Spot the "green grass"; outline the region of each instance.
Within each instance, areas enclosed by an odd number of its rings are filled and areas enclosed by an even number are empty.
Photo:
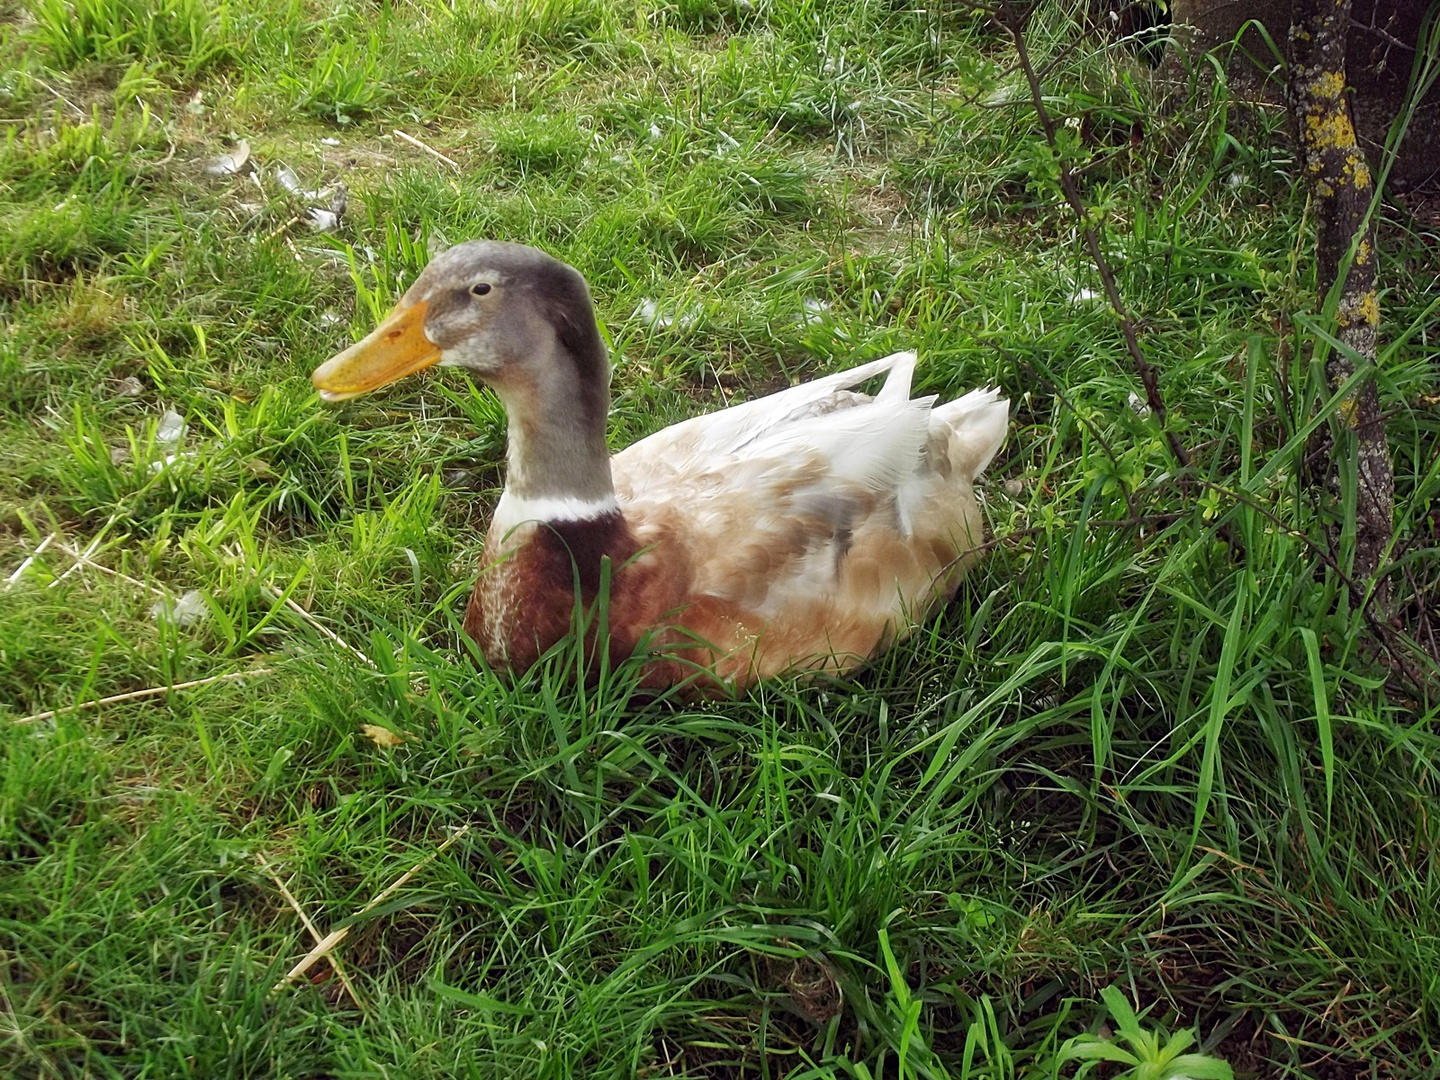
[[[1305,196],[1277,114],[1245,110],[1204,79],[1167,84],[1054,8],[1034,20],[1031,43],[1113,263],[1194,469],[1179,479],[1158,428],[1128,404],[1140,389],[1002,38],[960,9],[858,0],[528,0],[524,4],[46,1],[0,9],[0,1073],[18,1077],[1052,1077],[1098,1055],[1165,1077],[1164,1054],[1217,1053],[1244,1075],[1428,1076],[1440,1036],[1440,747],[1434,706],[1384,662],[1320,546],[1327,514],[1305,487],[1303,461],[1312,419],[1336,409],[1306,358],[1317,333]],[[566,651],[512,687],[473,662],[456,625],[503,460],[503,417],[495,399],[452,372],[335,409],[317,402],[307,372],[371,325],[440,244],[483,235],[540,244],[587,274],[615,356],[615,446],[687,416],[898,347],[918,348],[924,393],[999,384],[1015,403],[1013,434],[985,489],[995,547],[942,618],[849,682],[764,685],[742,700],[698,707],[639,700],[628,668],[579,689]],[[1399,620],[1418,633],[1437,594],[1434,235],[1384,209],[1382,392],[1397,469]],[[350,210],[335,233],[312,233],[274,172],[283,161],[311,188],[347,184]],[[312,943],[278,877],[322,932],[350,926],[335,954],[358,1003],[326,962],[279,994],[270,989]],[[249,140],[259,180],[204,171],[237,137]],[[78,711],[94,699],[231,674],[244,676]],[[357,918],[368,902],[422,861],[409,883]],[[163,614],[196,589],[201,618]],[[397,127],[453,160],[455,168],[392,135]],[[364,724],[404,738],[382,748]]]

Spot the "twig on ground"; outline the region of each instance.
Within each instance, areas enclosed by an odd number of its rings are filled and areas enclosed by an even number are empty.
[[[351,645],[334,632],[324,626],[299,604],[289,597],[285,597],[268,584],[261,584],[260,589],[277,602],[283,602],[286,607],[301,618],[304,622],[321,635],[349,652],[372,669],[376,669],[376,664],[360,650]]]
[[[288,902],[312,937],[318,944],[322,939],[322,935],[299,903],[262,852],[256,852],[256,859],[261,868],[272,880],[283,897]],[[331,966],[357,1008],[364,1012],[365,1006],[337,957],[331,957]]]
[[[103,532],[89,544],[83,553],[77,552],[72,548],[68,552],[75,560],[70,567],[49,583],[47,588],[54,588],[72,573],[83,565],[96,565],[91,561],[91,557],[98,548],[102,541]]]
[[[61,713],[77,711],[167,694],[174,691],[184,690],[215,683],[249,677],[267,676],[273,673],[270,668],[261,668],[248,671],[230,673],[168,685],[148,688],[81,702],[34,714],[15,720],[14,724],[29,724],[50,719]]]
[[[272,993],[278,993],[304,974],[313,965],[326,957],[347,935],[359,919],[382,903],[469,832],[469,824],[463,826],[443,842],[437,849],[426,856],[365,905],[344,925],[326,935],[272,988]]]
[[[290,219],[267,235],[263,238],[262,242],[267,243],[274,240],[278,237],[287,232],[290,228],[299,223],[303,219],[298,215],[294,215]]]
[[[7,579],[5,586],[7,590],[13,587],[40,555],[58,538],[59,534],[52,532],[43,539],[29,556],[24,559],[20,565]]]
[[[82,565],[100,571],[117,579],[122,580],[142,590],[149,590],[163,599],[168,598],[171,594],[163,587],[142,582],[118,571],[112,569],[92,560],[89,555],[95,548],[94,544],[83,553],[63,541],[56,545],[60,550],[74,559],[77,565]]]
[[[69,108],[74,111],[77,116],[84,120],[89,118],[87,113],[53,87],[31,74],[30,78],[35,84],[40,86]]]
[[[421,141],[399,129],[393,129],[393,134],[404,141],[432,155],[441,161],[451,166],[457,170],[461,170],[461,166],[455,161]]]

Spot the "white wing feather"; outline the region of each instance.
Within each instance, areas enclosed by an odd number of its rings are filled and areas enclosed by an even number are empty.
[[[614,458],[617,477],[631,473],[630,464],[645,462],[646,466],[627,478],[632,498],[654,493],[668,501],[679,493],[672,487],[675,475],[696,468],[708,474],[727,464],[773,462],[776,472],[791,466],[800,471],[821,454],[828,464],[828,483],[839,489],[853,483],[875,491],[898,485],[913,472],[928,435],[932,397],[912,399],[908,396],[916,358],[914,352],[900,352],[784,391],[673,425],[632,445]],[[890,376],[873,400],[848,392],[850,388],[887,371]]]
[[[792,417],[811,415],[823,409],[827,401],[838,398],[841,392],[895,368],[881,393],[885,393],[903,370],[904,394],[908,395],[910,377],[915,361],[915,352],[901,352],[713,413],[701,415],[668,427],[632,445],[626,452],[642,448],[645,455],[663,454],[666,444],[688,444],[716,455],[734,454],[753,438]]]

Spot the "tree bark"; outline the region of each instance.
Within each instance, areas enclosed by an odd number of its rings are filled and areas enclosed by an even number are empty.
[[[1367,215],[1375,189],[1372,175],[1357,142],[1346,90],[1346,44],[1351,15],[1351,0],[1295,0],[1290,31],[1291,58],[1288,90],[1317,222],[1317,279],[1322,306],[1335,293],[1336,337],[1348,350],[1331,349],[1325,371],[1332,390],[1354,376],[1358,363],[1373,364],[1377,355],[1379,309],[1376,280],[1376,235]],[[1355,478],[1352,579],[1362,586],[1373,584],[1374,601],[1382,618],[1389,616],[1389,581],[1377,574],[1393,534],[1393,471],[1374,377],[1365,377],[1341,402],[1329,449],[1329,482],[1334,492],[1342,492],[1352,459]],[[1349,533],[1352,519],[1346,512],[1344,533]]]

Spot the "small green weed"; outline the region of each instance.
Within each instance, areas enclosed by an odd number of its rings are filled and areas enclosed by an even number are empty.
[[[1187,1052],[1195,1041],[1194,1031],[1181,1031],[1171,1034],[1160,1028],[1147,1029],[1122,991],[1112,985],[1100,991],[1116,1030],[1108,1037],[1088,1033],[1072,1037],[1059,1050],[1056,1059],[1060,1066],[1077,1061],[1085,1063],[1076,1075],[1083,1077],[1104,1061],[1122,1067],[1112,1075],[1127,1080],[1231,1080],[1234,1072],[1224,1061],[1206,1054]]]

